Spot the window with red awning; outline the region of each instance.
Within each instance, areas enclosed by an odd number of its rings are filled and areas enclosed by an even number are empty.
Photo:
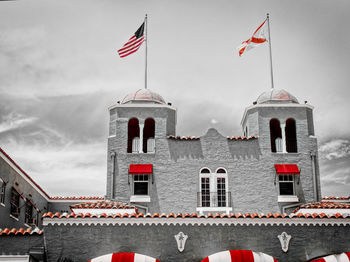
[[[131,164],[129,167],[129,174],[131,175],[146,174],[151,175],[153,172],[153,165],[151,164]]]
[[[297,165],[295,164],[275,164],[275,168],[278,175],[282,175],[289,174],[299,175],[300,173],[300,171]]]

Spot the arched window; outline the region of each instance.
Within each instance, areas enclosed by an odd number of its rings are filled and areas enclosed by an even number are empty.
[[[138,152],[139,147],[139,143],[138,140],[140,135],[139,122],[137,118],[131,118],[128,123],[128,136],[127,153]]]
[[[290,118],[291,119],[287,119],[286,124],[285,130],[286,138],[286,151],[289,153],[296,153],[297,151],[297,145],[296,128],[296,124],[294,119]]]
[[[201,207],[209,207],[211,206],[210,195],[210,170],[206,168],[203,168],[200,173],[200,195],[199,199],[198,199],[200,203],[199,203]]]
[[[154,152],[155,150],[155,145],[154,141],[155,133],[155,123],[154,119],[150,118],[149,118],[145,120],[145,122],[143,132],[143,152],[145,153],[149,152]]]
[[[200,170],[200,187],[199,185],[200,192],[198,192],[198,208],[204,208],[208,207],[213,208],[217,208],[222,211],[220,208],[230,207],[230,196],[227,190],[227,171],[223,168],[218,168],[213,174],[208,168],[204,168]]]
[[[275,119],[271,119],[270,122],[270,132],[271,150],[273,152],[277,152],[276,143],[276,139],[283,139],[282,138],[282,134],[280,126],[280,124],[279,120]],[[277,141],[278,144],[278,140]]]

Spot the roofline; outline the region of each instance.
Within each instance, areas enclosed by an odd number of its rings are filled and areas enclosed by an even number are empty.
[[[31,178],[13,159],[0,147],[0,157],[4,159],[11,167],[12,168],[19,174],[30,184],[48,201],[50,200],[50,196]]]
[[[246,108],[244,112],[243,116],[240,123],[241,125],[242,126],[245,119],[248,111],[253,108],[264,107],[306,107],[312,110],[315,108],[311,105],[307,104],[298,104],[292,103],[290,104],[260,104],[252,105]]]
[[[145,104],[140,103],[140,104],[135,103],[131,103],[129,104],[116,104],[109,107],[108,108],[109,111],[115,108],[132,107],[158,107],[162,108],[163,107],[171,109],[176,111],[177,109],[174,107],[167,104],[153,104],[149,103]]]

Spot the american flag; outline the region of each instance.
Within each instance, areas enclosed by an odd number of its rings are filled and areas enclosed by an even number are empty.
[[[124,44],[122,48],[118,50],[118,53],[121,58],[123,58],[137,51],[145,40],[144,31],[144,27],[145,23],[143,23],[138,29],[135,33],[128,41],[126,44]]]

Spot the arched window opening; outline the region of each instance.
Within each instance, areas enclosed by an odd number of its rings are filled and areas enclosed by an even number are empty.
[[[226,171],[222,168],[221,168],[217,170],[217,173],[226,173]]]
[[[270,122],[270,131],[271,147],[271,151],[274,152],[278,152],[276,144],[280,143],[278,139],[282,139],[282,132],[280,127],[280,123],[279,120],[275,119],[271,119]]]
[[[201,170],[201,173],[210,173],[209,169],[205,168]]]
[[[286,136],[286,151],[289,153],[296,153],[297,151],[297,145],[296,128],[296,124],[294,119],[288,119],[286,122],[285,132]]]
[[[154,119],[150,118],[149,118],[145,120],[145,123],[143,131],[143,152],[145,153],[149,152],[150,153],[155,151],[155,145],[154,141],[155,133],[155,123]]]
[[[139,146],[139,137],[140,135],[139,122],[137,118],[133,118],[129,120],[128,125],[128,138],[127,153],[138,152]]]

